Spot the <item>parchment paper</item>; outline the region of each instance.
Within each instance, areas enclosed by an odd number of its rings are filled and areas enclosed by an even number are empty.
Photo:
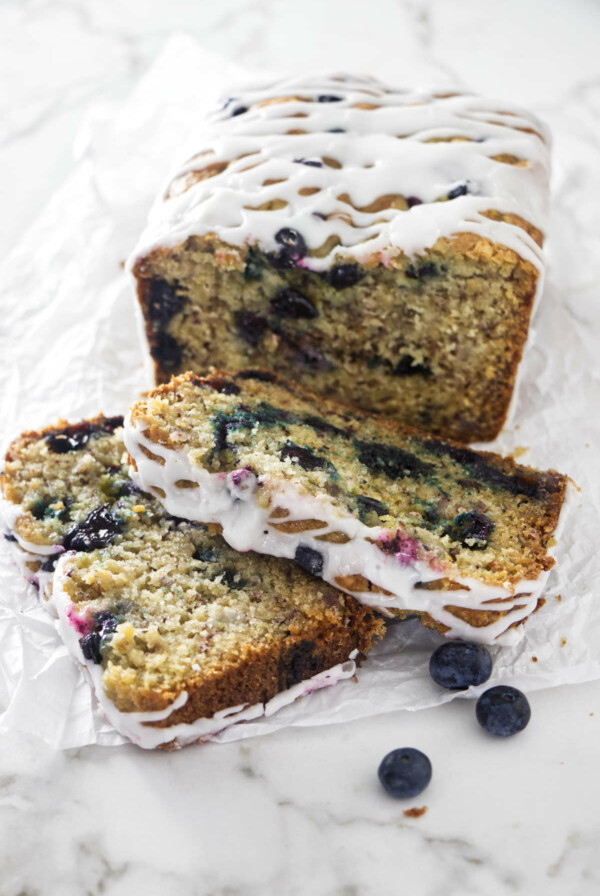
[[[121,267],[143,226],[149,206],[187,135],[220,94],[249,75],[234,64],[207,52],[185,37],[174,37],[123,106],[97,110],[78,137],[74,171],[0,270],[3,327],[0,336],[2,449],[24,428],[39,428],[62,417],[73,421],[100,412],[122,414],[138,393],[149,385],[134,319],[132,285]],[[494,648],[494,682],[510,683],[527,690],[600,678],[600,603],[596,597],[600,579],[599,535],[600,473],[595,446],[600,442],[599,326],[597,312],[600,282],[581,290],[581,267],[574,267],[565,245],[586,245],[585,216],[579,220],[568,199],[574,176],[581,177],[581,152],[567,139],[560,139],[550,244],[550,269],[523,366],[512,422],[493,447],[505,452],[518,451],[523,462],[568,473],[580,487],[556,553],[557,565],[549,579],[545,606],[526,623],[520,644],[512,648]],[[0,726],[33,733],[57,749],[93,743],[120,744],[124,739],[96,715],[88,683],[59,640],[49,615],[12,564],[8,542],[0,545],[0,715]],[[390,625],[387,636],[358,671],[358,678],[310,695],[270,718],[232,727],[218,737],[223,741],[251,736],[289,725],[317,725],[344,721],[401,708],[414,710],[445,702],[457,696],[434,685],[426,669],[431,651],[442,640],[413,621]],[[572,289],[585,297],[573,311]]]

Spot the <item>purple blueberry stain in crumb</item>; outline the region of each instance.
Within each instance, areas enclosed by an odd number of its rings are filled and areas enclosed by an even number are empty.
[[[404,355],[399,360],[393,370],[394,375],[400,377],[407,377],[420,375],[427,378],[431,376],[432,372],[429,366],[425,363],[417,362],[411,355]]]
[[[284,446],[280,449],[279,454],[282,460],[289,460],[293,463],[297,463],[302,468],[309,471],[320,469],[324,469],[328,463],[326,459],[315,454],[312,449],[295,444],[288,439]]]
[[[397,561],[403,566],[407,566],[418,559],[420,543],[411,537],[402,530],[398,529],[393,536],[386,532],[382,533],[378,539],[379,546],[384,553],[393,554]]]
[[[67,613],[67,622],[81,635],[86,635],[93,629],[93,621],[80,614],[74,605],[71,605]]]
[[[462,547],[474,550],[482,550],[486,548],[490,537],[495,527],[495,523],[486,515],[474,510],[458,514],[444,530],[443,534],[448,536],[452,540],[460,543]]]
[[[415,196],[408,196],[407,198],[406,196],[406,201],[410,209],[411,208],[415,206],[423,204],[423,200]]]
[[[171,318],[182,309],[184,302],[183,296],[178,293],[175,285],[163,280],[153,279],[150,283],[146,301],[147,311],[152,327],[155,332],[163,331],[167,326]]]
[[[253,312],[242,309],[235,312],[234,317],[235,326],[239,337],[253,347],[257,347],[263,338],[268,328],[267,321],[261,316]]]
[[[182,360],[181,348],[175,338],[165,333],[161,333],[152,345],[150,349],[153,359],[167,371],[173,371],[180,367]]]
[[[326,281],[334,288],[339,290],[353,286],[359,282],[364,277],[366,272],[357,264],[349,263],[337,265],[331,268],[325,275]]]
[[[316,576],[320,576],[323,570],[324,560],[322,553],[306,545],[299,545],[296,550],[294,559],[301,568],[312,575]]]
[[[295,319],[313,319],[319,316],[319,311],[311,301],[300,291],[290,287],[286,287],[278,290],[270,304],[270,308],[272,313],[280,317]]]
[[[87,552],[108,546],[123,529],[123,522],[110,508],[110,504],[104,504],[91,511],[83,522],[77,524],[66,533],[63,542],[65,550]]]

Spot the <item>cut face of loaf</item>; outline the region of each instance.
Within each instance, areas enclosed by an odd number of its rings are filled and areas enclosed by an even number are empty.
[[[74,658],[86,666],[102,712],[119,731],[142,747],[185,743],[207,737],[236,722],[269,714],[298,696],[355,674],[355,653],[366,653],[382,631],[382,622],[352,598],[311,577],[291,562],[234,552],[219,535],[211,535],[205,527],[169,516],[155,499],[139,490],[128,478],[120,418],[99,418],[79,424],[59,426],[21,436],[9,448],[2,484],[10,536],[28,579],[44,586],[51,610],[58,616],[57,628]]]
[[[216,372],[204,379],[188,373],[142,398],[132,409],[125,426],[125,443],[132,459],[132,479],[157,496],[169,512],[188,519],[220,524],[225,538],[234,548],[293,558],[303,568],[388,614],[420,614],[424,622],[451,636],[486,642],[515,640],[515,627],[537,608],[552,559],[548,554],[563,500],[567,479],[554,471],[538,472],[491,453],[480,453],[329,402],[267,372],[245,371],[235,374]]]
[[[232,369],[263,367],[291,378],[318,393],[459,441],[492,440],[505,420],[543,267],[542,244],[547,210],[549,159],[544,126],[523,110],[473,96],[428,94],[392,89],[372,79],[337,77],[295,79],[240,95],[209,117],[194,139],[191,158],[178,168],[156,205],[131,261],[158,383],[189,369],[202,374],[211,366]]]

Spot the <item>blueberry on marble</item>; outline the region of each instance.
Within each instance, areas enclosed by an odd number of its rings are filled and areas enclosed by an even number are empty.
[[[278,290],[271,302],[270,306],[272,313],[280,317],[296,319],[313,319],[319,316],[319,311],[309,299],[300,291],[290,287],[286,287]]]
[[[469,192],[467,183],[463,183],[458,185],[449,191],[447,195],[448,200],[452,200],[461,196],[465,195]]]
[[[235,312],[234,319],[236,329],[239,337],[255,348],[260,343],[268,327],[267,321],[259,315],[253,312],[241,309]]]
[[[175,338],[165,333],[161,333],[152,345],[150,349],[153,359],[165,369],[169,371],[173,371],[180,367],[182,360],[181,349]]]
[[[443,534],[449,536],[452,540],[460,543],[462,547],[474,550],[482,550],[486,548],[491,534],[495,527],[494,523],[487,515],[475,510],[458,514],[444,530]]]
[[[381,784],[388,794],[397,798],[412,798],[421,793],[428,785],[432,776],[432,767],[429,758],[418,749],[408,747],[393,750],[384,757],[378,769],[378,776]]]
[[[410,355],[403,355],[394,368],[393,374],[399,377],[422,376],[427,377],[431,376],[431,370],[427,364],[419,363]]]
[[[85,659],[89,660],[96,664],[100,664],[102,660],[100,647],[102,639],[102,633],[95,631],[84,636],[79,642],[82,653]]]
[[[350,287],[356,285],[365,275],[365,271],[357,264],[348,263],[336,265],[326,273],[325,278],[329,285],[338,290]]]
[[[296,550],[295,555],[295,562],[305,571],[315,576],[320,576],[323,570],[324,560],[322,553],[305,545],[299,545]]]
[[[123,521],[111,511],[109,503],[98,507],[89,513],[84,521],[71,528],[64,537],[63,544],[66,550],[87,552],[108,546],[123,529]]]
[[[87,444],[90,438],[91,432],[89,428],[83,428],[70,431],[60,432],[47,436],[45,440],[49,450],[54,453],[61,454],[79,450]]]
[[[469,687],[482,684],[489,679],[492,671],[492,658],[488,649],[482,645],[469,642],[455,641],[449,641],[439,646],[431,655],[429,665],[430,674],[433,680],[442,687],[452,690],[463,690]]]
[[[480,725],[491,734],[498,737],[506,737],[514,735],[526,727],[531,717],[531,711],[529,703],[525,695],[519,690],[513,687],[505,685],[498,685],[485,691],[479,698],[476,705],[476,718]]]
[[[153,279],[150,283],[147,301],[147,311],[154,330],[158,332],[164,330],[172,317],[182,309],[184,302],[184,297],[177,293],[175,285],[163,280]]]

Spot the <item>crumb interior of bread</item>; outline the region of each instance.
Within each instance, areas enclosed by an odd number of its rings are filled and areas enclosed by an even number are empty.
[[[92,433],[87,443],[80,449],[63,453],[52,452],[45,435],[26,434],[14,440],[7,454],[2,484],[3,493],[11,503],[21,505],[23,512],[15,527],[19,536],[26,541],[41,545],[59,544],[66,532],[101,504],[114,503],[129,484],[127,457],[117,431],[117,438],[102,431]],[[56,429],[50,429],[46,432],[51,435]]]
[[[324,495],[341,514],[351,513],[370,527],[383,527],[393,533],[399,527],[422,544],[430,557],[437,557],[461,575],[474,576],[490,583],[512,582],[535,577],[552,563],[545,550],[555,526],[564,488],[564,478],[554,473],[539,473],[494,455],[477,454],[459,446],[406,431],[393,424],[309,397],[290,384],[264,382],[241,373],[230,378],[221,374],[202,380],[192,374],[177,378],[138,403],[133,410],[134,421],[150,439],[174,449],[185,449],[196,464],[215,473],[242,468],[290,482],[312,496]],[[484,520],[486,539],[470,539],[463,526],[471,519]],[[258,502],[266,500],[258,490]]]
[[[274,644],[296,635],[312,636],[348,624],[347,598],[324,583],[310,579],[291,562],[236,553],[217,535],[211,536],[205,529],[167,520],[148,498],[147,507],[107,549],[77,554],[67,563],[68,575],[64,586],[71,599],[91,620],[97,612],[111,612],[119,624],[102,649],[103,684],[109,698],[123,711],[138,708],[145,692],[165,689],[176,693],[182,686],[193,687],[195,679],[206,679],[242,662],[248,649],[269,651]]]
[[[20,536],[39,544],[60,544],[74,526],[86,526],[89,514],[104,506],[119,523],[118,531],[109,531],[105,544],[92,550],[80,550],[66,558],[64,589],[76,607],[78,632],[102,635],[98,646],[106,694],[122,712],[166,707],[183,688],[200,696],[207,680],[222,681],[229,671],[260,655],[278,656],[292,642],[331,644],[330,655],[350,644],[365,652],[383,631],[381,622],[369,611],[335,589],[300,570],[293,562],[232,551],[218,535],[211,535],[206,528],[173,518],[149,495],[134,487],[128,478],[121,432],[93,432],[85,446],[77,450],[53,453],[45,436],[57,432],[54,428],[43,433],[28,433],[11,444],[3,488],[7,498],[23,506],[17,525]],[[223,688],[209,703],[209,714],[236,703],[236,693]],[[277,693],[278,681],[252,681],[254,700]],[[41,505],[68,510],[68,514],[39,512]],[[285,674],[294,680],[294,660]],[[63,427],[65,434],[78,427]],[[321,647],[324,661],[328,650]]]
[[[141,301],[145,308],[151,348],[163,382],[170,374],[191,370],[202,373],[211,365],[231,369],[260,366],[298,380],[311,390],[364,409],[377,411],[422,429],[467,441],[491,439],[498,433],[506,413],[527,329],[538,271],[512,251],[466,233],[450,240],[441,238],[432,249],[413,259],[397,254],[388,267],[373,262],[364,267],[354,266],[358,281],[342,287],[332,285],[330,273],[318,274],[299,266],[282,270],[256,248],[238,250],[210,238],[193,237],[171,250],[157,250],[138,265]],[[305,307],[286,307],[283,290],[294,290],[309,302]],[[167,302],[160,307],[160,283],[166,287]]]

